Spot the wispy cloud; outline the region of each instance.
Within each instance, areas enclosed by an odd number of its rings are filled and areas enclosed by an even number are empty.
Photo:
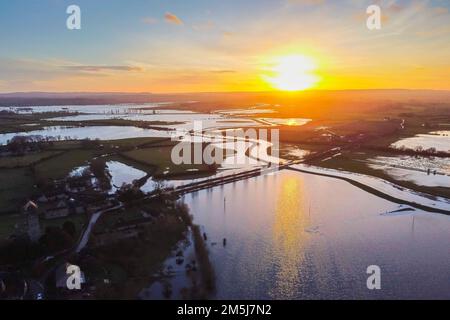
[[[71,65],[69,66],[62,66],[62,68],[68,70],[72,71],[85,72],[99,72],[108,71],[129,72],[139,72],[144,70],[140,67],[132,66],[121,66],[117,65],[113,66],[97,65]]]
[[[164,17],[166,22],[169,23],[178,25],[182,25],[184,24],[182,20],[177,16],[176,15],[169,12],[167,12]]]
[[[229,31],[225,31],[222,33],[225,38],[230,38],[234,36],[234,33]]]
[[[225,70],[212,70],[210,71],[211,73],[220,74],[235,73],[238,71],[234,70],[229,70],[223,69]]]

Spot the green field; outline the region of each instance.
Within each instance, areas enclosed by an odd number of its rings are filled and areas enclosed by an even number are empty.
[[[134,207],[130,208],[128,207],[121,211],[115,211],[101,217],[95,226],[94,231],[100,233],[105,232],[113,228],[115,224],[119,222],[119,220],[122,222],[127,222],[129,221],[143,218],[142,211],[140,207]]]
[[[106,147],[104,148],[111,149],[116,147],[123,148],[133,148],[156,144],[167,144],[169,145],[174,144],[169,140],[171,139],[162,138],[148,137],[144,137],[142,138],[133,138],[117,140],[102,141],[101,143]]]
[[[22,156],[2,157],[0,159],[0,168],[12,168],[25,167],[59,154],[61,152],[51,151],[45,151],[43,152],[33,153]]]
[[[190,164],[184,164],[178,165],[174,164],[171,158],[172,146],[164,146],[160,147],[148,148],[142,149],[138,149],[126,152],[122,155],[130,159],[147,165],[156,167],[155,175],[158,176],[163,175],[165,171],[170,176],[179,175],[183,175],[190,174],[188,170],[193,169],[198,169],[197,173],[201,172],[204,173],[213,171],[209,166],[204,164],[200,165]],[[197,172],[190,172],[191,175]]]
[[[50,159],[46,161],[42,162],[35,166],[35,172],[37,178],[48,179],[61,179],[68,175],[74,168],[81,166],[86,165],[86,162],[99,155],[99,152],[94,150],[72,150],[64,153],[59,156]]]
[[[125,157],[118,155],[112,155],[106,159],[111,160],[118,160],[151,174],[161,174],[165,171],[169,171],[169,175],[186,174],[186,169],[199,169],[200,173],[194,172],[190,173],[197,176],[209,174],[211,170],[206,166],[200,166],[190,165],[176,166],[172,163],[170,155],[173,143],[162,138],[141,138],[137,139],[128,139],[113,141],[102,141],[103,148],[83,149],[81,141],[65,141],[55,142],[45,151],[20,156],[4,157],[0,158],[0,214],[12,213],[17,212],[27,199],[37,192],[35,184],[41,180],[63,179],[75,168],[85,165],[93,158],[103,154],[113,154],[125,149]],[[143,149],[135,149],[141,146],[150,146],[157,144],[163,146]]]
[[[43,112],[45,113],[23,114],[6,114],[4,113],[0,114],[0,122],[2,125],[0,128],[0,133],[7,133],[24,132],[37,130],[41,129],[46,126],[48,126],[50,122],[46,121],[46,119],[57,117],[65,116],[68,114],[64,112]]]
[[[0,169],[0,213],[11,212],[17,211],[27,198],[33,195],[35,191],[34,184],[34,180],[30,170],[24,168],[22,169]]]
[[[144,137],[140,138],[133,138],[117,140],[98,140],[98,145],[102,145],[104,147],[101,149],[100,146],[87,148],[83,146],[83,140],[55,141],[47,148],[50,150],[66,151],[69,150],[90,149],[103,150],[105,153],[113,151],[118,148],[134,148],[136,147],[160,143],[166,144],[166,140],[170,144],[170,139],[149,137]]]
[[[15,225],[21,221],[21,218],[18,213],[13,215],[9,214],[10,215],[0,215],[0,243],[2,239],[3,240],[7,239],[9,237],[13,234],[15,229]]]
[[[65,222],[69,221],[73,223],[75,223],[74,224],[76,228],[76,237],[80,236],[85,224],[87,223],[88,219],[87,215],[85,214],[79,214],[75,215],[71,215],[67,217],[57,219],[45,220],[41,219],[40,223],[42,231],[44,232],[46,227],[62,227]]]

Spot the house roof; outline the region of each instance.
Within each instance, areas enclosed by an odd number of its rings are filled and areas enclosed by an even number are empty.
[[[38,205],[34,202],[30,200],[31,201],[29,201],[25,204],[23,208],[25,210],[23,211],[36,210],[38,209]]]

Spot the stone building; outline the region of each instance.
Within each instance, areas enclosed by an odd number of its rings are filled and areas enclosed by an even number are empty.
[[[39,212],[37,204],[33,201],[29,201],[23,208],[23,213],[25,216],[25,231],[32,242],[37,242],[42,235],[41,228],[39,220]]]

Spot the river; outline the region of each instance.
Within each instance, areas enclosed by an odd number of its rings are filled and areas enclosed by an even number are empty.
[[[450,276],[450,217],[420,210],[388,213],[405,208],[359,189],[346,181],[310,174],[285,170],[274,174],[255,178],[185,196],[185,200],[194,216],[194,222],[200,225],[208,237],[210,256],[216,272],[217,288],[214,298],[225,299],[383,299],[450,298],[449,280]],[[366,288],[366,268],[371,265],[380,265],[382,289],[373,291]],[[224,237],[228,240],[225,248],[222,243]]]

